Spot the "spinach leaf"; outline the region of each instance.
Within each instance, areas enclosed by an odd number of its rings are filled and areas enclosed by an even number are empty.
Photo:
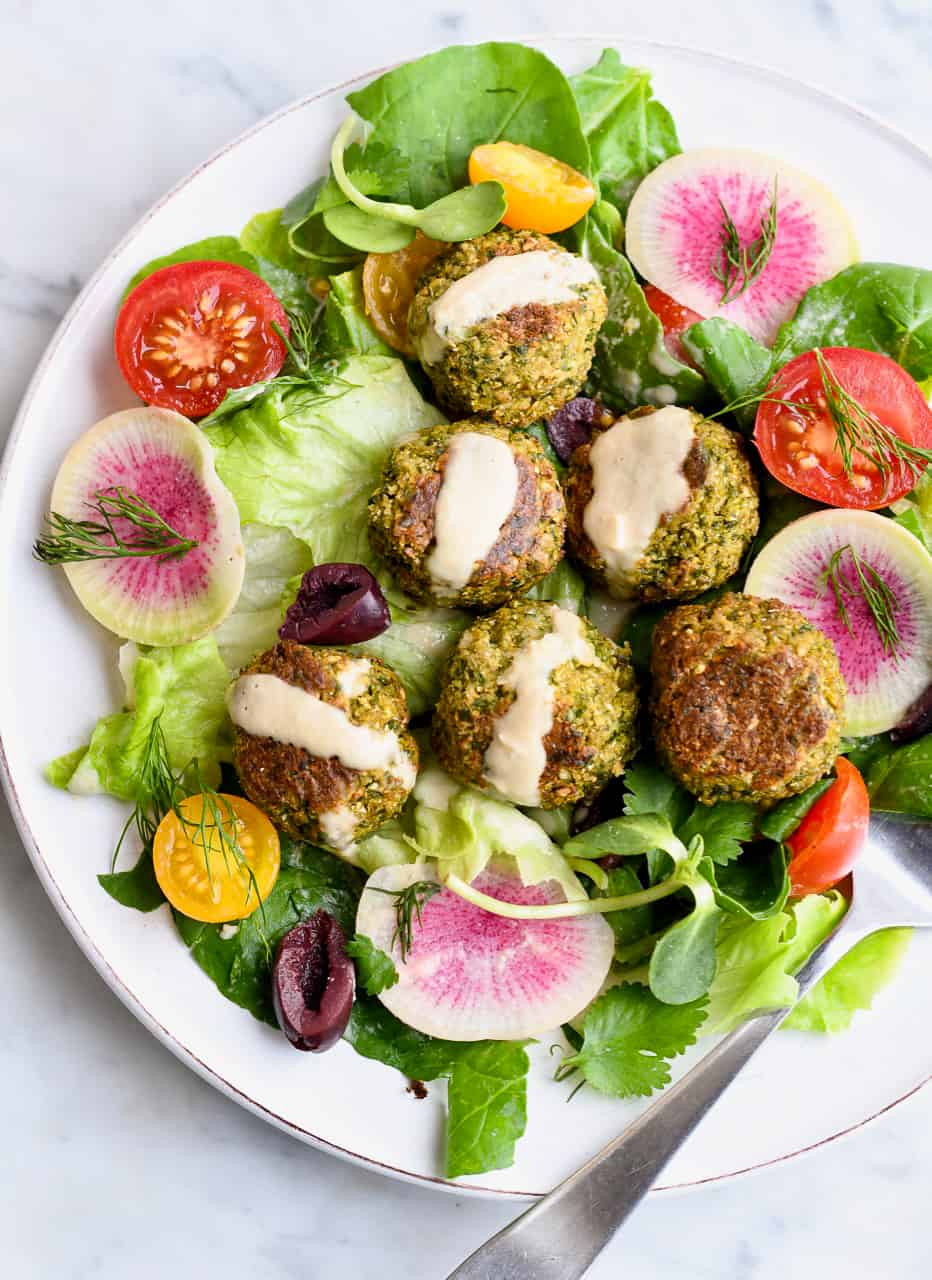
[[[582,223],[577,242],[581,251],[595,266],[608,297],[608,315],[598,335],[590,379],[592,386],[613,409],[627,409],[646,404],[663,405],[673,403],[692,405],[702,400],[706,384],[700,375],[674,358],[665,346],[661,322],[649,307],[628,260],[615,248],[607,234],[598,207]]]
[[[698,1030],[707,1015],[705,998],[676,1006],[664,1003],[640,984],[626,984],[610,988],[590,1006],[582,1022],[583,1044],[576,1052],[564,1058],[558,1071],[558,1079],[564,1079],[578,1069],[587,1083],[602,1093],[621,1098],[645,1097],[667,1085],[671,1077],[669,1061],[695,1043]]]
[[[763,817],[759,824],[760,835],[774,841],[782,842],[792,835],[815,803],[834,784],[834,776],[822,779],[801,793],[780,802]]]
[[[392,1067],[411,1079],[429,1081],[451,1074],[456,1057],[462,1050],[461,1044],[434,1038],[417,1031],[400,1021],[376,998],[358,992],[344,1038],[362,1056]]]
[[[393,959],[379,948],[365,935],[358,934],[346,944],[346,952],[354,959],[358,981],[371,997],[396,985],[399,979]]]
[[[579,107],[583,131],[589,144],[593,171],[603,195],[624,211],[637,185],[658,164],[680,151],[675,125],[668,111],[652,97],[650,72],[624,65],[615,49],[605,49],[595,66],[569,79]]]
[[[405,172],[404,190],[395,190],[394,196],[421,208],[468,184],[468,158],[474,146],[504,139],[530,146],[553,156],[588,175],[590,171],[589,152],[574,95],[564,75],[543,53],[520,44],[492,42],[474,46],[453,46],[391,70],[366,87],[347,96],[350,106],[373,127],[367,153],[375,142],[400,156]]]
[[[248,1010],[255,1018],[276,1026],[272,1005],[270,976],[276,946],[286,932],[321,908],[334,916],[349,936],[353,931],[356,907],[363,882],[362,874],[333,855],[312,846],[282,838],[282,869],[272,890],[260,908],[239,923],[234,932],[219,926],[195,921],[175,911],[175,923],[192,956],[228,999]]]
[[[449,1080],[446,1173],[451,1178],[509,1167],[514,1163],[515,1144],[525,1131],[527,1118],[526,1081],[529,1064],[528,1056],[522,1044],[517,1042],[479,1042],[462,1046]]]
[[[651,904],[605,913],[604,918],[612,928],[615,935],[616,946],[625,947],[648,936],[652,930],[653,912]],[[614,868],[607,873],[608,881],[606,888],[592,893],[593,898],[621,896],[639,892],[643,886],[636,872],[629,866],[622,865]]]
[[[928,734],[907,745],[891,748],[874,759],[867,769],[866,780],[873,808],[932,818],[932,734]]]
[[[129,870],[98,875],[98,881],[108,894],[122,905],[144,912],[151,912],[163,904],[166,900],[156,879],[153,866],[151,849],[145,847],[134,867]]]
[[[743,842],[749,841],[754,833],[756,822],[756,812],[753,806],[744,802],[721,801],[711,806],[696,803],[689,817],[677,831],[678,836],[687,846],[696,835],[702,835],[705,855],[714,863],[725,866],[741,856]]]
[[[292,250],[288,237],[288,230],[282,221],[282,211],[277,209],[256,214],[245,226],[240,235],[241,246],[256,258],[259,272],[288,311],[303,313],[310,318],[317,314],[320,304],[309,289],[310,280],[309,261]]]
[[[813,287],[805,294],[793,319],[781,327],[774,346],[774,358],[777,366],[816,346],[849,346],[880,352],[892,357],[918,381],[932,376],[932,271],[893,264],[859,263],[843,270],[826,283]]]
[[[743,430],[750,431],[754,423],[757,405],[741,403],[753,399],[763,391],[778,366],[771,353],[744,330],[732,322],[718,316],[693,324],[683,334],[684,345],[708,381],[726,405],[742,405],[732,411],[734,419]]]
[[[763,841],[746,847],[738,859],[725,865],[716,865],[709,859],[702,859],[699,869],[712,886],[717,904],[725,911],[757,920],[766,919],[782,911],[789,897],[790,885],[785,852],[781,844]]]
[[[138,270],[129,281],[123,294],[123,300],[141,282],[156,271],[168,266],[195,261],[217,261],[231,263],[245,268],[256,274],[261,274],[256,257],[245,250],[238,239],[232,236],[214,236],[186,245],[171,253],[153,259]]]

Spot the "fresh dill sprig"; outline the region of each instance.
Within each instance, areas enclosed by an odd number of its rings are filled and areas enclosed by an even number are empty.
[[[827,411],[835,431],[836,445],[845,474],[850,479],[854,473],[854,454],[860,454],[874,465],[885,485],[885,492],[889,487],[893,461],[908,468],[916,481],[932,458],[932,450],[923,448],[904,440],[844,388],[821,350],[816,347],[815,352]]]
[[[239,831],[242,824],[228,798],[220,794],[204,780],[199,761],[193,765],[195,794],[199,794],[202,801],[198,816],[193,818],[186,815],[181,802],[174,804],[174,812],[192,843],[201,849],[212,896],[216,893],[211,862],[215,852],[221,856],[228,875],[232,872],[234,865],[246,873],[248,881],[244,903],[244,909],[248,906],[254,892],[261,908],[261,899],[255,874],[239,841]]]
[[[140,766],[136,802],[133,810],[122,830],[111,859],[111,872],[115,869],[118,857],[129,831],[135,829],[144,851],[150,851],[155,834],[161,821],[175,806],[181,789],[179,777],[172,769],[161,723],[161,715],[157,715],[151,724],[143,750]]]
[[[34,557],[47,564],[75,563],[94,560],[156,556],[167,560],[180,556],[199,545],[196,540],[185,538],[170,525],[143,499],[121,485],[98,491],[87,505],[98,515],[98,519],[76,520],[54,511],[47,514],[48,533],[37,540],[34,546]],[[116,520],[126,521],[133,527],[133,533],[124,537],[116,528]]]
[[[443,886],[435,881],[420,880],[400,890],[391,890],[373,887],[374,891],[388,895],[395,900],[396,926],[391,939],[391,948],[398,942],[401,961],[405,961],[412,948],[414,920],[420,928],[422,921],[422,909],[425,903],[442,890]]]
[[[900,639],[896,617],[897,598],[883,577],[874,567],[863,560],[851,544],[845,544],[834,552],[821,578],[822,583],[833,592],[838,614],[850,635],[854,633],[845,597],[861,595],[869,611],[882,648],[887,655],[894,655],[899,645]],[[856,580],[854,585],[842,573],[842,561],[846,554],[850,557]]]
[[[316,341],[314,327],[324,304],[320,302],[313,317],[303,310],[287,310],[290,333],[286,334],[278,324],[273,321],[273,327],[284,345],[287,353],[291,368],[296,375],[302,378],[311,377],[315,358]]]
[[[719,305],[723,306],[739,298],[764,270],[775,245],[778,227],[778,199],[777,182],[775,178],[772,196],[767,210],[761,217],[759,235],[747,244],[742,244],[740,234],[724,202],[719,198],[722,217],[721,240],[719,254],[711,266],[711,275],[723,287]]]

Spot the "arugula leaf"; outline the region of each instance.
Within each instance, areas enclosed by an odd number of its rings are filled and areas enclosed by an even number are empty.
[[[624,803],[624,812],[629,815],[646,814],[658,814],[666,818],[674,830],[678,830],[689,814],[692,801],[687,792],[668,774],[661,769],[657,764],[645,761],[637,761],[625,770],[624,780],[627,791]]]
[[[527,1118],[526,1083],[529,1060],[523,1044],[515,1042],[481,1042],[464,1045],[453,1067],[449,1082],[446,1175],[451,1178],[509,1167],[514,1163],[515,1144],[525,1131]]]
[[[706,1017],[706,998],[675,1006],[663,1003],[639,983],[611,987],[591,1005],[582,1022],[583,1045],[578,1051],[563,1059],[557,1077],[561,1079],[578,1069],[588,1084],[603,1093],[622,1098],[644,1097],[666,1086],[671,1078],[670,1061],[696,1042],[697,1031]]]
[[[98,875],[98,881],[108,894],[122,905],[147,913],[159,908],[166,900],[156,879],[153,866],[151,849],[144,848],[135,866],[129,870]]]
[[[689,817],[676,832],[686,846],[697,835],[702,835],[705,855],[714,863],[723,866],[735,861],[742,854],[742,843],[752,839],[756,824],[756,812],[753,806],[744,802],[720,801],[712,806],[696,803]]]
[[[835,965],[789,1014],[782,1026],[791,1029],[832,1033],[848,1029],[857,1011],[870,1009],[878,992],[896,976],[909,944],[913,932],[905,927],[880,931],[864,939]]]
[[[615,49],[605,49],[595,66],[569,79],[579,106],[583,131],[589,144],[594,174],[604,195],[624,212],[637,185],[657,165],[680,151],[675,125],[668,111],[652,97],[650,72],[624,65]]]
[[[541,52],[517,43],[492,42],[473,46],[453,46],[397,67],[347,98],[351,107],[372,125],[372,136],[366,151],[366,158],[374,142],[397,153],[404,168],[406,190],[394,190],[393,196],[421,208],[468,184],[468,158],[475,145],[504,139],[536,148],[589,175],[589,152],[573,93],[563,73]]]
[[[381,992],[395,986],[399,978],[393,959],[379,948],[365,935],[358,934],[346,943],[346,952],[355,960],[357,979],[370,996],[376,996]]]
[[[701,401],[706,386],[699,374],[670,355],[665,345],[661,322],[649,307],[627,259],[613,246],[600,220],[598,205],[580,225],[579,248],[597,270],[608,297],[608,315],[598,335],[590,379],[609,406],[615,409],[627,409],[646,404],[662,405],[673,402],[688,406]]]

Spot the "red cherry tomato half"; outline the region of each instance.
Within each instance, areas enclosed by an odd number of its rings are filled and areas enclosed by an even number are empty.
[[[932,412],[913,378],[893,360],[881,354],[853,348],[826,348],[821,351],[836,397],[840,389],[859,438],[867,442],[872,422],[882,427],[879,437],[874,431],[873,451],[879,450],[886,464],[881,468],[854,446],[848,470],[838,446],[838,424],[829,409],[823,377],[815,351],[803,353],[786,364],[773,379],[757,411],[754,437],[766,468],[785,486],[831,506],[874,509],[889,505],[910,491],[927,462],[913,454],[916,470],[894,452],[896,439],[925,450],[932,449]]]
[[[276,375],[285,360],[286,348],[273,323],[287,336],[290,328],[282,305],[266,283],[248,269],[224,262],[198,261],[163,267],[144,279],[127,297],[118,315],[114,334],[116,358],[129,387],[149,405],[175,410],[193,419],[214,411],[229,389],[248,385]]]
[[[681,340],[682,333],[693,324],[701,321],[703,317],[678,302],[669,295],[652,285],[647,285],[644,289],[645,298],[650,308],[658,318],[663,326],[665,345],[672,356],[683,363],[695,368],[695,364],[687,352]]]
[[[835,764],[836,780],[829,790],[817,800],[787,842],[792,854],[788,869],[793,896],[799,897],[829,889],[849,873],[866,840],[870,809],[869,795],[861,774],[845,757],[839,757]]]

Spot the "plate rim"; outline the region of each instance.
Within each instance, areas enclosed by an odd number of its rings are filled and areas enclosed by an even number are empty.
[[[86,959],[130,1013],[180,1061],[218,1091],[253,1114],[310,1146],[368,1170],[405,1182],[471,1198],[533,1202],[541,1192],[490,1187],[406,1170],[344,1147],[301,1127],[249,1096],[203,1060],[160,1022],[122,980],[74,913],[46,861],[21,804],[7,756],[4,731],[0,727],[0,779],[19,837],[49,900]],[[0,505],[4,500],[16,452],[34,400],[64,338],[77,320],[111,263],[167,203],[225,155],[291,113],[386,72],[401,63],[391,62],[367,69],[283,105],[220,146],[179,179],[144,211],[97,265],[57,325],[30,378],[14,418],[0,464]],[[640,47],[689,56],[755,73],[797,93],[805,94],[848,111],[932,170],[932,152],[904,131],[847,98],[776,68],[697,46],[633,36],[630,42]],[[860,1120],[814,1142],[765,1161],[703,1178],[653,1186],[650,1193],[684,1192],[746,1176],[809,1154],[860,1130],[920,1092],[932,1079],[932,1070],[924,1079]],[[504,36],[469,43],[512,42],[532,45],[601,41],[623,48],[627,38],[619,32],[589,31],[585,32],[537,32],[532,35]],[[435,45],[412,54],[409,61],[450,46]]]

